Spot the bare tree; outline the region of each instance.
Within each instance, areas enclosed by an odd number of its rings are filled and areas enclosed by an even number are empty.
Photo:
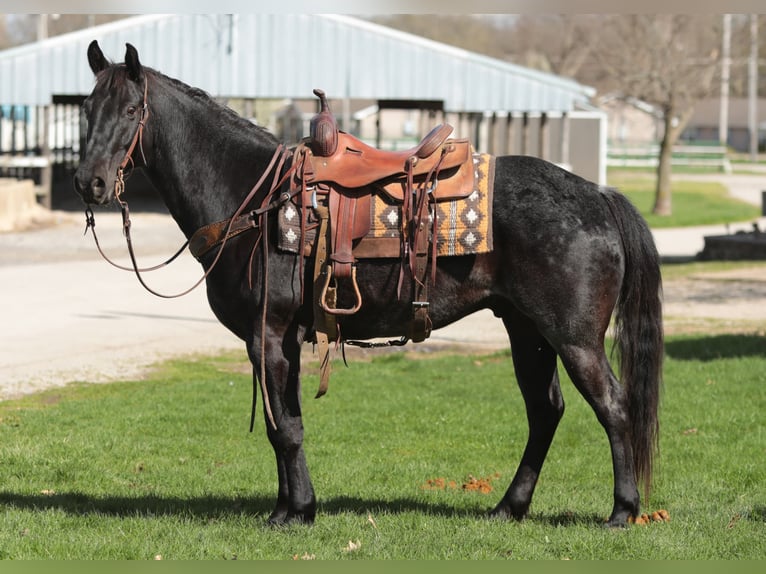
[[[394,14],[382,16],[373,16],[369,18],[373,22],[433,40],[494,57],[502,57],[507,50],[508,33],[506,22],[508,18],[463,14]]]
[[[503,57],[523,65],[574,78],[581,83],[595,87],[599,93],[617,93],[629,98],[643,100],[660,111],[664,128],[661,142],[653,213],[669,215],[672,211],[671,181],[672,149],[692,115],[695,103],[714,94],[718,87],[715,82],[720,67],[721,15],[646,14],[638,15],[592,14],[537,14],[519,16],[502,24],[474,18],[431,15],[404,15],[376,19],[381,23],[499,57]]]
[[[587,84],[591,78],[587,64],[592,60],[592,53],[597,43],[602,16],[582,14],[538,14],[536,15],[521,15],[515,23],[507,43],[507,57],[516,63],[566,77],[576,78],[580,81]]]
[[[719,70],[720,16],[665,14],[648,15],[618,15],[608,17],[602,29],[600,47],[594,53],[604,75],[600,88],[619,91],[626,96],[638,98],[655,106],[661,112],[664,128],[657,171],[656,193],[653,212],[659,215],[672,214],[671,177],[671,166],[672,149],[692,115],[695,103],[712,95],[718,87],[715,81]]]

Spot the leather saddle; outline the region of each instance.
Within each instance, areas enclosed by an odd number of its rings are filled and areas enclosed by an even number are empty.
[[[357,312],[362,303],[356,282],[354,248],[370,231],[371,217],[370,203],[373,194],[384,194],[389,202],[401,205],[401,234],[400,254],[402,261],[399,291],[406,268],[413,282],[414,307],[427,309],[427,263],[428,259],[435,275],[435,250],[429,255],[429,242],[433,242],[429,228],[429,204],[468,196],[472,192],[474,173],[470,141],[461,139],[448,139],[453,129],[449,124],[438,124],[413,148],[397,151],[380,150],[339,129],[322,90],[313,90],[320,101],[320,110],[310,122],[310,135],[299,144],[295,152],[295,161],[298,165],[292,184],[302,186],[301,201],[303,206],[312,205],[322,219],[325,207],[326,227],[317,234],[318,241],[327,243],[314,250],[317,259],[315,264],[325,276],[319,285],[319,306],[328,315],[348,315]],[[351,278],[356,298],[355,304],[347,308],[336,308],[331,282]],[[430,334],[430,326],[426,326],[412,340],[422,340]]]

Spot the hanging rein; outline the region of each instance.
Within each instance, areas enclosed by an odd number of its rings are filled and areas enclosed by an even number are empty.
[[[261,357],[265,357],[265,330],[268,288],[268,264],[267,214],[287,201],[301,189],[275,194],[292,174],[296,167],[295,163],[280,176],[287,160],[293,154],[280,143],[262,175],[230,218],[201,228],[167,261],[148,268],[139,268],[134,251],[131,233],[131,223],[128,202],[121,197],[125,190],[124,171],[128,164],[134,165],[132,155],[138,145],[145,166],[146,160],[143,148],[143,134],[149,115],[147,99],[148,83],[145,77],[143,100],[139,122],[126,154],[117,171],[114,190],[115,199],[120,205],[123,229],[131,262],[131,267],[122,266],[112,261],[102,250],[96,233],[94,213],[90,207],[85,209],[86,223],[85,233],[91,230],[98,252],[107,262],[119,269],[133,272],[142,286],[153,295],[163,298],[178,298],[191,292],[207,278],[220,260],[228,239],[248,229],[259,229],[259,235],[253,247],[248,280],[252,289],[252,263],[256,249],[261,245],[263,249],[263,298],[261,328]],[[186,290],[173,294],[160,293],[149,287],[143,279],[142,273],[153,271],[166,266],[176,259],[199,233],[210,228],[226,229],[221,239],[214,244],[220,247],[215,257],[200,279]],[[261,359],[260,384],[264,399],[264,405],[270,424],[276,429],[266,385],[265,362]],[[273,180],[268,192],[264,195],[259,207],[242,215],[273,171]],[[255,395],[254,391],[251,412],[250,430],[253,431],[255,411]]]

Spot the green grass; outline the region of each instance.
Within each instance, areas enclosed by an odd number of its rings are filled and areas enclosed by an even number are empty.
[[[520,522],[489,521],[481,516],[499,500],[515,470],[527,435],[524,411],[508,355],[427,357],[404,352],[376,354],[373,361],[352,360],[350,368],[336,367],[327,397],[314,401],[316,364],[308,363],[304,379],[305,448],[320,504],[316,525],[270,529],[263,525],[274,503],[276,476],[273,454],[262,429],[248,434],[251,383],[239,354],[167,363],[147,380],[99,385],[77,384],[0,404],[0,559],[211,559],[559,559],[760,559],[766,556],[766,444],[763,413],[766,408],[766,339],[761,336],[678,337],[668,340],[662,413],[661,455],[655,487],[645,510],[668,509],[672,521],[614,531],[600,527],[611,508],[611,464],[606,439],[591,410],[566,378],[561,382],[568,408],[550,452],[527,520]],[[470,477],[487,478],[494,490],[486,494],[459,488]],[[435,479],[445,479],[446,489],[425,489]]]
[[[655,199],[654,178],[644,175],[624,172],[609,172],[609,185],[616,187],[631,199],[652,228],[665,228],[732,223],[753,220],[761,215],[758,207],[728,196],[727,188],[720,183],[695,181],[674,181],[672,185],[672,216],[658,216],[651,213]]]

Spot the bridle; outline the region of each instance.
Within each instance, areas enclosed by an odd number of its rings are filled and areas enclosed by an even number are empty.
[[[129,164],[133,165],[132,155],[137,145],[140,150],[144,164],[146,164],[146,159],[143,148],[143,132],[149,116],[149,110],[147,101],[148,91],[148,80],[145,75],[144,84],[143,99],[139,121],[130,144],[123,159],[118,168],[114,188],[114,196],[121,207],[124,233],[129,245],[131,245],[129,209],[126,201],[122,200],[121,196],[125,188],[124,170]],[[95,218],[91,207],[87,206],[85,210],[86,222],[85,234],[91,229],[96,246],[100,254],[108,263],[117,268],[126,271],[145,272],[154,271],[167,265],[178,257],[188,244],[187,240],[178,251],[165,262],[151,267],[138,269],[134,262],[133,267],[125,267],[114,262],[105,254],[100,245],[95,229]]]
[[[148,80],[145,75],[141,115],[135,132],[123,159],[118,167],[114,187],[114,197],[120,206],[123,230],[131,261],[131,267],[121,265],[111,260],[102,249],[95,230],[95,216],[90,206],[85,208],[86,224],[85,233],[91,231],[99,254],[111,265],[121,270],[134,272],[141,285],[149,292],[156,296],[169,299],[181,297],[191,292],[207,278],[220,259],[224,247],[229,238],[237,234],[232,232],[232,227],[261,188],[271,172],[275,171],[273,184],[259,207],[248,214],[252,222],[249,228],[256,229],[261,227],[257,221],[261,215],[277,207],[292,197],[292,193],[286,193],[274,200],[272,196],[283,184],[296,168],[292,167],[280,178],[276,177],[280,174],[290,152],[281,143],[277,148],[263,174],[244,199],[232,217],[218,224],[225,224],[226,231],[218,245],[220,250],[201,278],[190,287],[181,292],[173,294],[165,294],[158,292],[147,285],[141,274],[157,270],[170,264],[189,246],[189,239],[165,262],[150,267],[142,268],[138,267],[132,242],[130,213],[127,201],[122,196],[125,190],[125,168],[129,165],[134,166],[132,156],[137,146],[140,151],[145,166],[146,160],[143,148],[143,137],[146,124],[149,117],[148,96]]]
[[[144,74],[144,83],[143,100],[141,110],[141,114],[136,131],[117,172],[117,179],[115,183],[115,195],[118,201],[120,201],[120,195],[124,190],[124,170],[129,163],[133,164],[132,156],[137,144],[138,144],[144,164],[146,164],[146,159],[143,148],[143,131],[149,116],[149,110],[147,101],[148,91],[148,77]]]
[[[148,80],[145,75],[142,107],[138,125],[124,157],[118,168],[115,182],[114,193],[116,199],[121,206],[124,234],[132,253],[132,240],[130,236],[130,226],[129,209],[126,201],[122,200],[121,196],[125,188],[125,182],[124,171],[128,164],[133,164],[132,155],[138,145],[144,164],[146,164],[146,159],[143,148],[143,133],[149,114],[147,99],[148,91]],[[102,249],[95,230],[95,217],[91,207],[87,206],[85,210],[86,222],[85,234],[91,230],[98,251],[104,260],[118,269],[139,273],[152,271],[162,268],[176,259],[188,245],[188,240],[183,244],[174,255],[164,262],[154,266],[140,269],[134,263],[132,267],[126,267],[116,263],[107,256]],[[163,297],[168,297],[158,293],[154,294]]]

